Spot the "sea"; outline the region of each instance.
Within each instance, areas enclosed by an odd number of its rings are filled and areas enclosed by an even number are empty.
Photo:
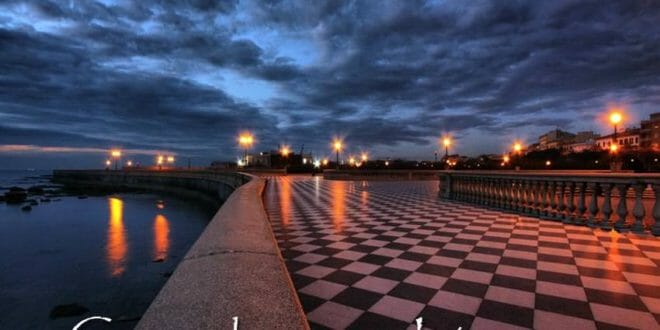
[[[110,323],[96,321],[94,328],[113,329],[130,329],[134,327],[188,250],[199,236],[214,213],[207,206],[165,195],[146,193],[120,193],[104,196],[75,196],[33,197],[37,202],[30,211],[23,210],[22,205],[0,204],[0,329],[71,329],[80,321],[91,316],[102,316],[112,319]],[[50,182],[51,171],[0,171],[0,195],[13,186],[26,188],[37,185],[46,186],[46,190],[58,188]]]

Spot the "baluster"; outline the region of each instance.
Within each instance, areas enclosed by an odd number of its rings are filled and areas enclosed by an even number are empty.
[[[510,206],[511,210],[516,211],[520,202],[520,181],[518,180],[512,179],[511,182],[511,189],[512,187],[511,196],[511,201]]]
[[[617,209],[617,214],[619,218],[614,227],[618,230],[623,230],[629,227],[626,223],[626,218],[628,214],[627,203],[627,192],[629,188],[629,183],[620,183],[616,184],[619,194],[619,203]]]
[[[534,206],[535,208],[536,187],[536,181],[534,180],[528,180],[527,183],[527,205],[525,211],[525,213],[530,214],[534,214],[535,211]]]
[[[590,212],[589,218],[587,224],[590,227],[595,227],[596,225],[596,217],[599,211],[598,204],[598,194],[599,184],[596,182],[591,182],[593,183],[589,183],[589,187],[591,190],[592,195],[589,206],[589,214]]]
[[[643,203],[643,193],[646,188],[647,184],[643,182],[638,182],[634,185],[635,197],[635,203],[633,209],[633,215],[635,219],[632,225],[631,230],[635,232],[640,233],[644,232],[644,224],[643,222],[645,214],[645,209]]]
[[[603,218],[600,224],[600,227],[605,230],[611,230],[612,223],[611,216],[613,212],[611,205],[611,195],[613,184],[609,183],[605,183],[602,185],[603,189],[603,198],[604,198],[602,210]]]
[[[506,179],[502,179],[501,183],[502,193],[502,203],[501,207],[504,209],[508,209],[509,204],[510,192],[510,182],[509,180],[505,178]]]
[[[652,184],[652,188],[654,192],[655,200],[653,210],[653,217],[655,222],[652,228],[652,234],[656,236],[660,236],[660,184],[656,183]]]
[[[584,217],[584,215],[586,211],[587,210],[585,201],[586,195],[586,188],[587,184],[584,182],[580,182],[578,185],[579,192],[577,210],[576,219],[574,223],[581,225],[585,224]]]
[[[540,198],[540,194],[542,189],[542,182],[540,181],[534,181],[533,183],[535,187],[534,201],[533,202],[534,209],[532,213],[538,216],[540,216],[542,211],[542,203]]]
[[[495,203],[495,207],[497,208],[501,208],[502,206],[502,200],[503,196],[502,191],[502,183],[500,178],[496,178],[495,180],[494,178],[495,198],[496,196]]]
[[[489,206],[490,204],[490,197],[489,193],[490,185],[490,179],[488,178],[483,178],[483,182],[484,186],[482,192],[482,201],[484,205]]]
[[[557,184],[554,180],[549,185],[549,189],[550,206],[549,215],[550,217],[554,217],[556,216],[556,212],[557,204],[555,196],[556,196]]]
[[[548,183],[549,182],[545,181],[542,184],[542,206],[543,210],[542,214],[547,217],[549,214],[548,209],[549,205],[548,194]]]
[[[574,223],[575,221],[575,217],[574,213],[576,208],[575,201],[575,192],[576,184],[574,181],[570,181],[568,185],[567,207],[567,211],[566,215],[564,219],[564,223]]]
[[[527,209],[528,197],[528,192],[527,190],[529,189],[527,180],[521,180],[520,185],[521,196],[520,199],[520,204],[518,210],[521,213],[525,213],[526,209]]]
[[[557,207],[557,219],[563,219],[564,217],[564,212],[566,208],[565,199],[565,191],[566,183],[565,181],[561,181],[558,186],[559,186],[560,191],[559,189],[558,199],[559,199]]]

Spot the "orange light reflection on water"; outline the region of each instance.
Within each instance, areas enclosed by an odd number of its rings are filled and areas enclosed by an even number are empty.
[[[345,219],[346,189],[347,189],[345,181],[332,181],[330,189],[331,190],[332,206],[332,219],[334,227],[337,232],[342,232]]]
[[[107,260],[112,277],[120,275],[124,272],[127,252],[128,248],[123,220],[123,200],[114,197],[108,199],[110,213],[109,218],[108,236],[106,248],[107,256]]]
[[[154,255],[155,259],[165,259],[168,253],[170,245],[169,232],[169,222],[167,218],[163,215],[160,214],[155,217],[154,222],[153,228],[154,232]]]

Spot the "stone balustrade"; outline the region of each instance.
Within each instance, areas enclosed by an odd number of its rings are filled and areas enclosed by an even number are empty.
[[[440,197],[460,201],[483,205],[489,207],[566,223],[621,231],[630,230],[639,234],[649,230],[656,236],[660,235],[660,174],[650,174],[568,171],[443,171],[439,173],[440,181]]]

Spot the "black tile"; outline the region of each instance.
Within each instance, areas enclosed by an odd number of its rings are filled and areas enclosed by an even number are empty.
[[[593,315],[590,308],[589,304],[586,302],[563,298],[540,294],[536,293],[535,308],[541,310],[567,315],[588,319],[593,319]]]
[[[367,310],[377,302],[383,297],[383,295],[370,291],[352,287],[348,287],[332,299],[332,301],[348,306],[356,308],[362,310]]]
[[[500,264],[508,265],[517,267],[526,268],[536,269],[537,265],[537,262],[533,260],[522,259],[518,258],[506,257],[502,257],[500,261]]]
[[[400,243],[396,243],[392,242],[384,246],[384,247],[397,250],[406,251],[410,248],[414,246],[412,245]]]
[[[325,303],[326,300],[313,296],[302,293],[297,293],[304,311],[308,313],[312,311],[324,303]]]
[[[425,273],[439,276],[450,277],[456,269],[457,268],[438,265],[430,264],[427,263],[420,266],[416,271],[417,272]]]
[[[310,264],[302,262],[300,262],[292,260],[286,260],[285,263],[286,266],[288,271],[291,273],[293,273],[301,269],[308,267]]]
[[[614,280],[623,281],[627,281],[624,275],[619,271],[614,271],[605,269],[585,267],[577,266],[580,275],[585,276],[598,278]]]
[[[352,260],[331,257],[323,260],[317,263],[317,265],[334,268],[337,269],[341,268],[353,262]]]
[[[313,322],[309,321],[309,325],[311,330],[332,330],[332,328],[329,328]]]
[[[498,274],[494,274],[491,280],[491,285],[504,287],[514,289],[531,292],[535,292],[536,288],[536,281],[534,280],[516,277],[509,276]]]
[[[499,249],[486,247],[475,246],[472,252],[485,254],[501,256],[503,255],[504,251],[503,249]]]
[[[386,264],[394,258],[377,255],[369,254],[359,259],[360,262],[364,262],[374,264],[381,266]]]
[[[524,245],[520,244],[516,244],[508,243],[506,247],[507,250],[514,250],[528,252],[537,253],[538,249],[537,247],[533,246]]]
[[[442,248],[447,243],[442,242],[426,240],[423,240],[416,245],[421,246],[437,248]]]
[[[480,298],[483,298],[488,288],[488,285],[479,283],[450,278],[446,282],[443,286],[442,290],[453,292]]]
[[[537,281],[544,281],[562,284],[569,285],[578,286],[582,286],[581,280],[579,276],[568,274],[538,270],[537,273]]]
[[[631,283],[630,284],[640,296],[644,296],[656,298],[660,299],[660,291],[656,285],[648,284],[649,285],[645,284]]]
[[[316,250],[312,251],[314,253],[329,256],[331,256],[342,251],[342,250],[334,248],[324,247],[323,247]]]
[[[533,309],[498,302],[489,300],[483,300],[477,313],[477,316],[497,321],[516,325],[527,328],[533,328],[534,313]]]
[[[421,262],[425,262],[431,257],[430,255],[412,252],[405,252],[398,256],[398,258],[403,259]]]
[[[360,274],[348,271],[341,270],[337,270],[323,278],[325,280],[346,285],[350,285],[349,286],[365,277],[365,275]]]
[[[402,281],[409,276],[413,272],[404,270],[387,267],[382,267],[377,270],[370,275],[393,280],[398,281]]]
[[[407,283],[401,283],[388,293],[388,295],[425,304],[429,302],[437,292],[437,290],[421,286],[411,284]]]
[[[423,328],[455,330],[461,328],[465,330],[470,329],[474,318],[474,316],[431,306],[426,306],[419,315],[423,318]]]
[[[359,244],[360,245],[356,245],[348,249],[348,250],[365,253],[370,253],[380,248],[378,247],[365,245]]]
[[[631,295],[607,291],[597,290],[588,288],[584,288],[588,301],[592,303],[599,303],[601,304],[615,306],[623,308],[633,309],[645,312],[649,312],[645,305],[640,298],[636,295]]]
[[[365,312],[352,323],[347,329],[405,329],[409,325],[402,321],[390,318],[374,313],[369,312]]]
[[[463,259],[470,253],[461,251],[451,250],[442,249],[436,253],[436,255],[459,259]]]
[[[498,265],[497,264],[487,263],[469,260],[464,260],[459,267],[460,268],[475,270],[484,272],[493,273],[496,271]]]

